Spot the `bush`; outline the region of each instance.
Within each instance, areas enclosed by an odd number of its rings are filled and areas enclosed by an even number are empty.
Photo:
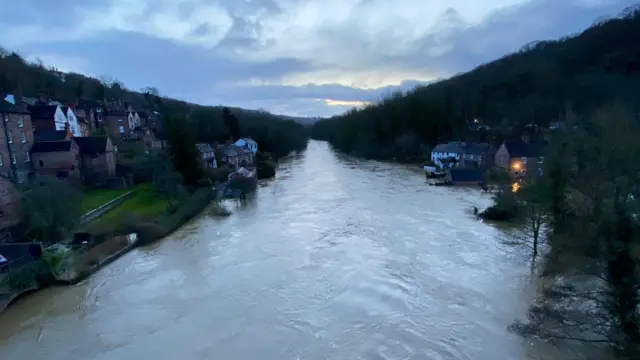
[[[259,161],[257,165],[257,178],[260,179],[266,179],[274,177],[276,173],[275,170],[275,165],[273,162],[269,161]]]
[[[231,168],[225,165],[225,166],[220,167],[211,169],[206,169],[205,171],[206,177],[214,183],[214,184],[219,183],[226,182],[228,179],[229,173],[230,175],[233,171]]]

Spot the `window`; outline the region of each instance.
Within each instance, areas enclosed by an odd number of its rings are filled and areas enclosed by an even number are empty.
[[[12,131],[11,130],[7,130],[7,134],[8,142],[9,144],[13,143],[12,135]]]
[[[39,160],[39,166],[43,167],[44,165],[43,160]]]
[[[122,135],[124,132],[124,127],[123,126],[119,126],[119,131]]]
[[[9,120],[9,115],[7,114],[3,114],[3,116],[4,122],[8,122]]]
[[[118,119],[118,122],[123,122],[123,119]]]
[[[30,156],[29,151],[24,151],[24,153],[25,163],[31,162],[30,161]]]
[[[20,183],[24,183],[25,178],[24,177],[24,173],[19,171],[17,173],[16,171],[17,182]]]
[[[0,156],[0,167],[4,165],[3,164],[1,153]]]
[[[23,127],[24,125],[24,119],[22,115],[19,115],[18,120],[18,127]]]
[[[522,159],[521,159],[523,164],[526,164],[527,162],[527,158],[526,157],[522,157]]]
[[[17,161],[16,157],[15,152],[12,151],[11,154],[11,160],[12,164],[16,164],[17,162]]]
[[[538,158],[538,163],[543,163],[544,161],[544,157],[542,156]]]
[[[25,132],[23,131],[20,132],[21,143],[26,143],[27,141],[27,137]]]

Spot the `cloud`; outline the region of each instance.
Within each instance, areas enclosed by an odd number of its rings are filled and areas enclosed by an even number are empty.
[[[12,16],[0,17],[0,45],[43,60],[45,64],[76,72],[113,75],[134,89],[150,85],[158,87],[163,94],[205,104],[223,104],[263,109],[295,115],[333,115],[398,90],[407,90],[415,86],[464,71],[513,51],[532,41],[556,38],[580,31],[600,17],[616,14],[635,0],[488,0],[484,1],[452,0],[165,0],[94,0],[90,1],[0,0],[0,9],[12,9]]]

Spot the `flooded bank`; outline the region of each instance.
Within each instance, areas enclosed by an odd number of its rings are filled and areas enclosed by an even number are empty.
[[[480,190],[426,186],[422,168],[358,160],[334,154],[325,143],[312,142],[307,152],[282,164],[276,180],[261,184],[256,197],[230,209],[234,214],[227,218],[202,216],[160,242],[133,250],[83,282],[72,287],[47,289],[19,300],[0,318],[0,359],[95,360],[145,358],[160,360],[189,359],[473,359],[571,359],[570,354],[548,345],[531,343],[505,331],[513,319],[523,316],[535,293],[536,280],[531,277],[527,256],[502,250],[497,240],[500,230],[475,219],[470,213],[471,206],[486,207],[492,200]]]

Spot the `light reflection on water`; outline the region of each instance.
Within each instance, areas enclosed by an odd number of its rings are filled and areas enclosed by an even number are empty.
[[[226,204],[235,214],[225,219],[203,216],[163,241],[135,250],[76,287],[48,289],[19,301],[0,319],[0,358],[5,359],[185,359],[488,359],[568,359],[570,355],[543,344],[532,344],[506,332],[508,323],[523,315],[535,292],[535,280],[531,278],[527,258],[502,251],[496,239],[501,230],[476,220],[468,211],[473,205],[484,208],[492,201],[478,190],[425,186],[423,169],[336,156],[324,143],[312,142],[307,152],[280,165],[278,178],[260,187],[256,196],[241,204],[230,201]]]

